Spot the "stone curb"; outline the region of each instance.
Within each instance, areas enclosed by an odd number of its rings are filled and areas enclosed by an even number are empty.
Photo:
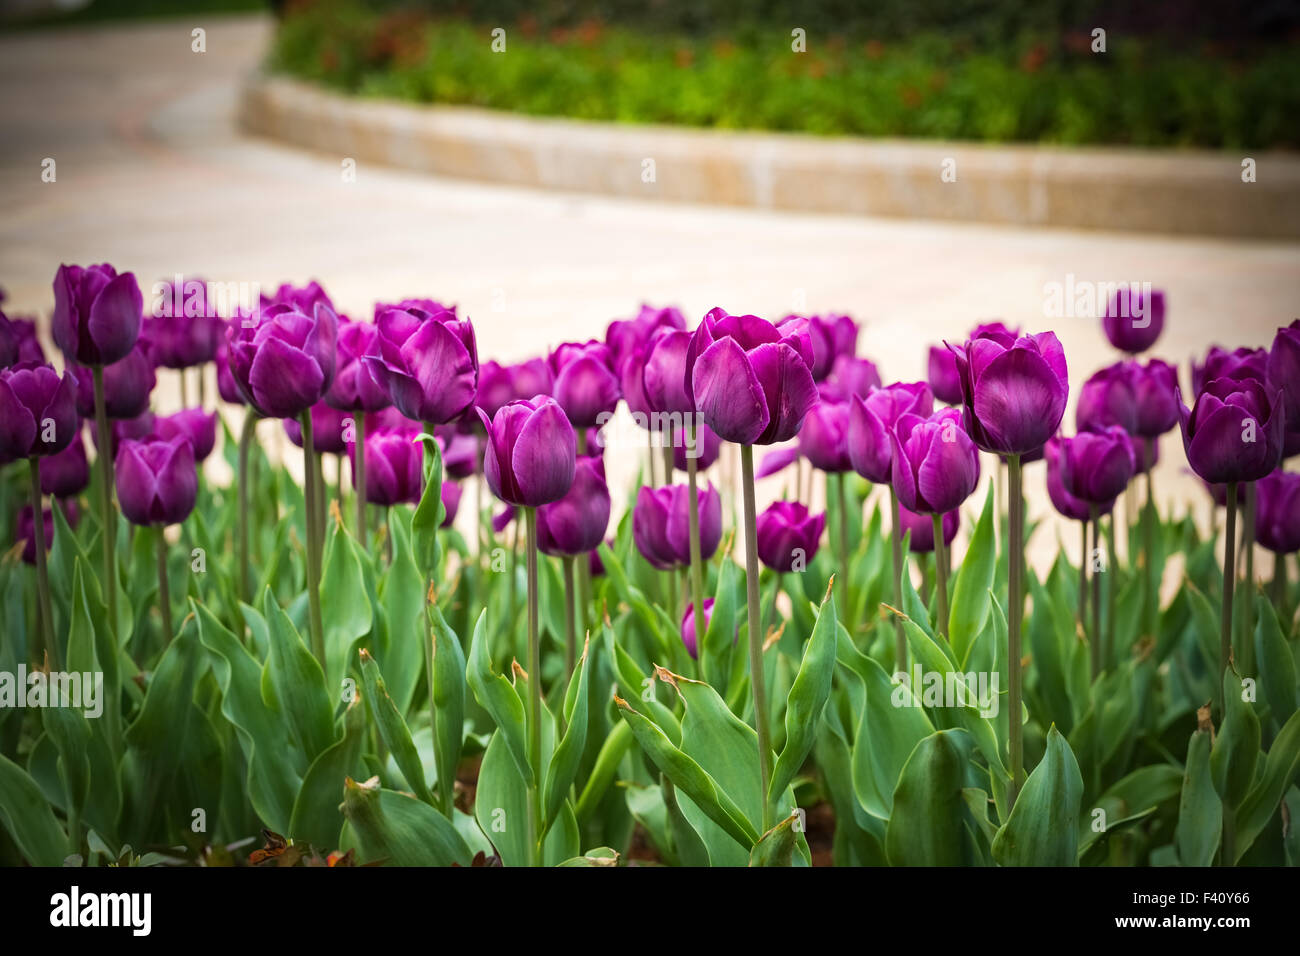
[[[1013,225],[1284,239],[1300,238],[1300,156],[1275,152],[1254,154],[1256,182],[1242,183],[1242,156],[1217,153],[1045,147],[817,138],[806,135],[732,132],[609,124],[527,116],[463,107],[429,107],[347,97],[282,77],[256,76],[241,90],[240,121],[249,132],[345,157],[442,175],[529,187],[807,212],[953,220]],[[943,182],[945,163],[955,168],[956,181]],[[653,160],[653,181],[643,181],[648,160]]]

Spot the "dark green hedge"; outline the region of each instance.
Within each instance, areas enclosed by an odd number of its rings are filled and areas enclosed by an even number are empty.
[[[593,20],[571,27],[544,27],[534,20],[507,23],[507,54],[492,53],[489,24],[336,3],[293,12],[279,30],[272,65],[282,70],[349,92],[425,102],[458,103],[539,115],[563,115],[589,119],[866,136],[1247,149],[1300,146],[1300,60],[1285,48],[1265,48],[1248,57],[1208,57],[1129,37],[1111,38],[1106,55],[1091,54],[1086,33],[1053,44],[1030,36],[987,45],[943,34],[923,33],[899,42],[809,33],[807,53],[792,54],[789,30],[753,27],[729,33],[675,34],[607,27]]]

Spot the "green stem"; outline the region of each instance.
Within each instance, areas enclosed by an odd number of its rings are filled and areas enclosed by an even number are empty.
[[[37,595],[41,640],[55,670],[61,669],[61,656],[54,637],[51,595],[48,572],[41,489],[40,484],[40,459],[33,456],[30,460],[30,501],[33,513],[33,528],[37,578]],[[39,654],[35,657],[38,663],[42,663],[42,658]],[[58,504],[52,501],[52,508]]]
[[[528,752],[534,779],[530,792],[529,842],[532,861],[537,867],[544,864],[542,841],[543,826],[542,807],[542,754],[541,750],[542,684],[539,631],[538,584],[538,566],[536,528],[536,510],[531,507],[523,507],[527,536],[527,575],[529,686]]]
[[[155,524],[155,530],[157,539],[156,548],[158,583],[158,599],[164,636],[163,644],[164,648],[170,644],[174,636],[171,613],[170,592],[166,561],[167,555],[165,536],[165,527],[161,524]]]
[[[1220,706],[1220,715],[1224,714],[1222,694],[1223,680],[1232,655],[1232,608],[1235,578],[1235,552],[1237,499],[1238,491],[1237,482],[1227,482],[1225,549],[1223,569],[1223,583],[1220,643],[1220,664],[1218,686],[1216,693]]]
[[[1022,465],[1019,455],[1010,455],[1008,459],[1010,498],[1009,507],[1010,540],[1009,555],[1009,606],[1007,659],[1009,682],[1008,707],[1008,737],[1012,777],[1008,793],[1008,806],[1013,806],[1020,790],[1023,775],[1021,634],[1023,614],[1023,578],[1024,554]]]
[[[700,532],[696,447],[694,425],[688,421],[684,434],[687,442],[686,450],[688,485],[688,519],[690,566],[690,579],[693,603],[695,611],[694,624],[696,635],[697,660],[702,664],[704,639],[706,631],[704,609],[704,568]]]
[[[889,488],[892,520],[891,533],[893,598],[895,610],[902,611],[902,593],[901,580],[903,556],[902,551],[902,535],[899,500],[891,483]],[[901,620],[897,615],[893,615],[895,634],[895,671],[906,671],[907,652],[906,641]]]
[[[102,367],[95,365],[92,369],[95,415],[98,449],[96,465],[100,472],[101,518],[103,546],[103,589],[105,593],[109,627],[115,635],[117,628],[117,585],[115,552],[116,518],[114,502],[112,456],[112,439],[108,424]]]
[[[237,529],[241,590],[240,597],[243,602],[251,604],[253,598],[252,594],[248,511],[249,495],[249,465],[250,449],[254,438],[258,416],[249,408],[246,413],[242,426],[238,449],[238,522]],[[238,630],[243,634],[243,627]]]
[[[1087,596],[1089,555],[1088,548],[1088,521],[1083,519],[1080,523],[1081,535],[1081,557],[1079,571],[1078,596],[1078,623],[1084,634],[1087,634],[1087,620],[1088,600]]]
[[[651,487],[655,487],[658,485],[656,473],[654,447],[654,431],[647,431],[647,462],[648,470],[646,478],[646,483]],[[579,444],[581,449],[582,441],[580,437]]]
[[[575,584],[575,558],[571,556],[565,556],[562,560],[565,601],[566,663],[566,672],[571,675],[574,669],[576,661],[576,631],[575,614],[577,599]]]
[[[313,653],[322,667],[326,666],[320,598],[321,556],[320,525],[318,521],[319,500],[323,495],[320,489],[310,409],[300,415],[304,456],[306,529],[307,539],[307,576],[311,640]]]
[[[666,433],[660,433],[664,435],[665,441],[661,449],[664,480],[664,485],[672,485],[675,474],[675,467],[672,443],[668,438]]]
[[[1094,680],[1100,675],[1102,668],[1102,647],[1100,577],[1095,569],[1091,575],[1091,598],[1093,621],[1092,631],[1090,637],[1090,649],[1092,676]],[[1094,553],[1100,549],[1099,517],[1099,508],[1095,505],[1090,506],[1092,530],[1092,545]]]
[[[354,479],[354,494],[356,498],[356,525],[357,539],[362,551],[366,549],[367,531],[366,527],[365,442],[365,412],[361,411],[354,414],[355,428],[354,463],[353,473]]]
[[[948,602],[946,546],[943,533],[943,515],[936,513],[932,517],[934,540],[934,553],[937,572],[936,587],[938,602],[938,630],[946,639],[949,631],[949,619],[950,615]]]
[[[1103,637],[1102,656],[1103,668],[1112,667],[1114,654],[1114,636],[1116,628],[1115,614],[1119,567],[1117,553],[1116,540],[1118,536],[1117,519],[1114,509],[1110,516],[1107,535],[1108,557],[1107,567],[1109,572],[1107,579],[1106,623]]]
[[[760,572],[756,535],[756,513],[753,450],[751,445],[742,445],[741,450],[746,559],[749,660],[759,755],[760,781],[762,800],[762,832],[766,832],[773,827],[772,803],[768,793],[772,772],[772,763],[763,660],[759,589]]]
[[[1144,468],[1146,491],[1146,500],[1141,516],[1142,556],[1144,580],[1143,621],[1145,635],[1154,637],[1156,631],[1159,600],[1154,570],[1154,528],[1156,517],[1150,463],[1150,438],[1144,441]]]
[[[835,477],[838,517],[838,555],[840,568],[838,577],[840,610],[840,619],[847,627],[849,622],[849,602],[848,598],[849,572],[849,561],[847,503],[846,491],[847,473],[839,473]],[[828,474],[827,481],[831,480]]]
[[[206,403],[207,385],[205,369],[202,365],[196,369],[197,373],[199,406],[201,410],[206,407]]]
[[[1242,535],[1245,554],[1245,586],[1244,631],[1239,645],[1241,650],[1241,674],[1254,674],[1254,614],[1255,576],[1254,564],[1256,511],[1256,483],[1252,481],[1245,484],[1245,505]]]
[[[1286,619],[1285,609],[1286,589],[1286,575],[1285,554],[1274,554],[1274,560],[1273,575],[1271,587],[1272,591],[1272,600],[1281,618]]]

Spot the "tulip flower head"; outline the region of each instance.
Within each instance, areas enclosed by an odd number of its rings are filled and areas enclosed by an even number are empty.
[[[1189,411],[1178,394],[1181,433],[1188,461],[1194,471],[1205,481],[1215,483],[1259,480],[1273,471],[1281,462],[1285,432],[1285,410],[1280,390],[1271,392],[1260,381],[1253,379],[1218,378],[1207,383]]]
[[[55,342],[69,360],[85,366],[108,366],[125,357],[133,349],[140,332],[143,313],[143,298],[135,276],[130,272],[119,275],[112,266],[106,264],[87,267],[60,265],[53,283],[55,305],[52,321],[52,331]]]
[[[902,534],[911,534],[909,548],[910,553],[932,553],[934,549],[934,537],[932,515],[915,513],[900,505],[899,512],[900,525]],[[953,510],[943,514],[942,519],[943,535],[945,546],[951,545],[959,528],[959,510]]]
[[[744,445],[769,444],[788,441],[798,433],[808,412],[820,400],[812,374],[812,354],[809,334],[800,322],[788,323],[781,329],[754,315],[733,316],[716,309],[704,317],[691,342],[686,364],[689,381],[688,393],[703,421],[722,439]]]
[[[816,555],[826,520],[825,513],[813,515],[802,502],[776,501],[758,515],[756,527],[757,552],[764,565],[780,573],[805,570]]]
[[[1076,427],[1078,431],[1100,430],[1116,424],[1130,434],[1136,433],[1139,413],[1136,391],[1136,362],[1120,362],[1100,370],[1087,379],[1081,387],[1076,404]]]
[[[325,403],[338,410],[374,412],[389,406],[391,402],[387,389],[382,380],[376,380],[371,374],[365,362],[366,355],[377,355],[379,350],[377,325],[365,322],[341,321],[338,332],[335,378],[325,396]]]
[[[688,565],[690,561],[689,520],[689,489],[685,483],[654,488],[643,486],[639,489],[633,512],[633,539],[639,551],[651,565],[664,571]],[[706,560],[712,556],[721,541],[722,527],[720,494],[710,483],[697,491],[701,556]]]
[[[478,413],[488,434],[484,462],[484,472],[491,490],[502,501],[516,506],[537,507],[559,500],[566,494],[574,479],[576,468],[576,436],[573,426],[555,399],[539,395],[530,400],[519,400],[503,405],[491,419],[479,408]]]
[[[217,412],[205,412],[200,408],[192,408],[180,411],[168,416],[158,416],[153,420],[152,431],[165,440],[181,437],[188,438],[193,445],[195,461],[202,462],[209,456],[215,446],[217,419]]]
[[[1178,385],[1177,368],[1159,359],[1151,359],[1144,365],[1133,363],[1133,385],[1137,410],[1135,434],[1148,438],[1155,438],[1176,427],[1178,422],[1178,400],[1176,396]]]
[[[801,323],[809,336],[813,356],[812,371],[815,382],[822,382],[831,374],[837,361],[842,358],[851,358],[855,356],[860,326],[849,315],[815,315],[805,318],[791,314],[777,323],[778,329],[783,329],[794,323]]]
[[[1278,555],[1286,555],[1300,550],[1300,473],[1289,473],[1278,470],[1257,482],[1256,489],[1256,538],[1261,545]]]
[[[77,411],[75,378],[68,371],[61,375],[50,365],[23,362],[0,371],[0,462],[26,458],[51,456],[65,449],[78,433],[80,422]]]
[[[891,481],[893,451],[890,434],[902,416],[908,413],[927,419],[933,414],[934,396],[925,382],[896,383],[868,394],[865,399],[853,396],[850,401],[847,444],[851,465],[860,475],[875,483],[887,483]]]
[[[311,410],[313,447],[317,454],[341,454],[345,452],[352,436],[352,430],[347,423],[353,420],[353,416],[322,401],[315,404]],[[294,445],[301,448],[303,444],[301,424],[296,418],[285,418],[283,422],[286,433]]]
[[[261,308],[256,315],[238,318],[230,325],[228,353],[231,374],[245,399],[263,417],[286,418],[297,417],[321,400],[331,386],[336,369],[337,315],[327,304],[317,303],[311,315],[295,310],[290,305],[276,304]]]
[[[923,514],[941,514],[957,509],[975,489],[980,476],[979,451],[962,427],[960,411],[948,407],[927,418],[908,413],[901,416],[890,435],[892,447],[891,481],[902,507]]]
[[[603,461],[598,457],[583,456],[577,460],[573,483],[561,499],[539,507],[537,517],[538,546],[544,553],[559,556],[575,556],[584,554],[599,546],[607,530],[611,508],[611,499],[605,479]]]
[[[966,431],[981,449],[1003,455],[1022,455],[1038,451],[1057,430],[1063,414],[1068,394],[1068,374],[1063,348],[1053,332],[1020,336],[1009,345],[990,337],[972,339],[963,347],[954,351],[963,388],[963,408]]]
[[[553,395],[575,428],[589,428],[599,426],[614,411],[621,396],[621,384],[608,348],[604,343],[593,340],[585,343],[566,343],[555,349],[548,358],[548,364],[554,377]]]
[[[1134,354],[1144,352],[1152,346],[1163,330],[1166,307],[1164,291],[1121,286],[1111,297],[1103,313],[1102,323],[1105,334],[1113,346],[1122,351]]]
[[[156,373],[150,355],[150,345],[146,334],[142,334],[133,348],[126,356],[110,365],[105,366],[102,372],[106,415],[110,419],[131,419],[143,414],[149,407],[152,390],[156,384]],[[95,413],[92,368],[69,363],[69,369],[77,378],[77,411],[84,417],[93,419]]]
[[[364,362],[373,379],[384,386],[397,409],[407,418],[435,425],[444,424],[457,418],[471,406],[477,393],[479,364],[473,325],[449,311],[432,313],[413,307],[403,310],[391,308],[378,317],[378,354],[366,355]]]
[[[89,485],[90,470],[81,429],[79,424],[75,430],[73,440],[62,450],[43,459],[40,471],[40,485],[42,493],[61,498],[77,495]]]
[[[418,431],[414,428],[381,428],[365,434],[365,490],[367,502],[386,507],[403,503],[418,504],[423,490],[422,478],[423,447],[417,439]],[[351,452],[355,460],[355,442]],[[443,488],[454,483],[444,482]]]
[[[831,402],[824,400],[811,409],[799,434],[799,450],[814,467],[828,473],[844,473],[853,469],[848,447],[850,407],[847,402]]]
[[[1111,426],[1102,430],[1080,433],[1072,438],[1060,440],[1055,449],[1059,455],[1059,473],[1062,487],[1072,497],[1091,506],[1098,506],[1101,511],[1109,511],[1120,493],[1124,491],[1139,466],[1128,434],[1120,426]]]
[[[122,512],[127,519],[136,525],[169,525],[183,522],[193,510],[197,493],[197,474],[193,445],[187,437],[180,436],[167,440],[150,436],[140,440],[123,440],[119,446],[114,466],[115,481]]]
[[[1300,453],[1300,319],[1296,319],[1287,327],[1278,329],[1267,358],[1267,383],[1271,389],[1281,390],[1285,409],[1287,428],[1284,455],[1290,457]]]
[[[15,529],[16,540],[23,542],[22,560],[29,565],[36,565],[36,552],[35,531],[32,505],[23,505],[18,514]],[[42,508],[43,520],[43,539],[47,553],[52,548],[55,528],[52,508],[47,506]],[[58,500],[57,506],[61,508],[69,526],[75,529],[79,521],[79,511],[73,500]]]

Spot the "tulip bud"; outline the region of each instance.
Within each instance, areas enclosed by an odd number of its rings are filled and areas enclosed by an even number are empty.
[[[910,413],[901,416],[891,434],[893,453],[891,481],[902,507],[924,514],[944,513],[957,509],[974,490],[980,477],[979,451],[961,426],[961,412],[947,407],[926,419]]]
[[[193,510],[197,493],[197,476],[193,445],[188,438],[178,436],[170,440],[148,437],[142,440],[122,440],[114,465],[117,492],[123,515],[136,525],[165,525],[183,522]]]
[[[690,560],[689,517],[689,488],[684,484],[657,487],[640,487],[633,511],[633,539],[639,551],[654,567],[665,570],[688,565]],[[706,560],[712,556],[722,539],[721,500],[718,491],[709,484],[697,491],[701,556]]]
[[[1181,393],[1178,394],[1181,433],[1188,461],[1194,471],[1207,482],[1218,483],[1260,480],[1281,464],[1285,432],[1285,411],[1280,390],[1271,392],[1256,379],[1220,378],[1207,382],[1190,411],[1182,404]]]
[[[512,505],[535,507],[558,500],[564,496],[574,479],[576,464],[576,437],[573,426],[556,401],[543,395],[530,400],[519,400],[504,405],[491,420],[482,410],[477,411],[488,434],[483,468],[490,488],[498,498]]]
[[[756,539],[758,555],[764,564],[773,570],[782,573],[804,570],[816,555],[826,520],[825,512],[813,516],[801,502],[776,501],[757,516]]]
[[[559,556],[577,556],[595,549],[603,539],[608,526],[611,508],[611,499],[605,480],[603,463],[599,457],[583,457],[577,460],[574,479],[567,493],[559,500],[539,507],[537,517],[538,546],[544,553]]]
[[[283,304],[270,305],[260,309],[256,316],[238,319],[231,325],[228,352],[231,373],[243,396],[263,417],[295,418],[321,400],[333,381],[336,365],[337,316],[327,305],[319,303],[310,317]]]
[[[1005,455],[1021,455],[1038,451],[1057,430],[1063,414],[1068,394],[1068,374],[1063,348],[1053,332],[1018,337],[1011,345],[1005,345],[992,337],[971,339],[963,348],[954,350],[962,382],[964,420],[967,432],[981,449]]]
[[[373,379],[385,387],[395,407],[408,418],[425,423],[444,424],[457,418],[470,407],[477,392],[478,360],[474,331],[471,323],[448,311],[432,313],[413,307],[405,310],[389,309],[378,318],[378,355],[370,354],[363,359]]]
[[[1256,485],[1256,537],[1261,545],[1280,556],[1300,551],[1300,474],[1283,472],[1279,470],[1258,481]]]
[[[52,332],[55,342],[69,360],[85,366],[108,366],[124,358],[135,345],[142,324],[143,298],[135,277],[132,273],[117,274],[112,266],[106,264],[87,267],[60,265],[53,283],[55,304],[52,322]]]
[[[0,462],[23,458],[51,456],[66,448],[77,434],[80,423],[76,408],[76,385],[72,374],[66,371],[61,377],[52,366],[32,363],[21,363],[0,371]]]

